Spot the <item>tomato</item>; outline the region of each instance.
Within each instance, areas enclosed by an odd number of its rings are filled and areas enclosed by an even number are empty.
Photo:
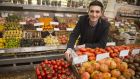
[[[44,63],[47,64],[48,64],[48,60],[45,60]]]
[[[38,79],[42,79],[42,77],[40,76],[38,76]]]
[[[90,56],[88,59],[90,60],[88,61],[95,60],[95,57],[94,56]]]
[[[86,48],[80,48],[79,50],[82,52],[86,52],[87,51]]]
[[[61,70],[62,68],[63,67],[59,66],[58,69]]]

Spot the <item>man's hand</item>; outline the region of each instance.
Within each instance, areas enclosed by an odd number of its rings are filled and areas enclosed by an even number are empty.
[[[68,48],[64,54],[66,58],[67,61],[71,61],[72,57],[71,56],[72,49],[70,48]]]

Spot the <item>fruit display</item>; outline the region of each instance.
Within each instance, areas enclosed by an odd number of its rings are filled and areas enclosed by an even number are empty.
[[[22,47],[26,47],[39,46],[44,46],[45,44],[43,39],[21,39],[20,46]]]
[[[32,25],[34,24],[25,24],[27,25],[23,25],[22,28],[24,30],[35,30],[35,26]]]
[[[45,38],[44,39],[45,44],[46,42],[46,45],[59,45],[59,42],[57,37],[55,36],[50,35]]]
[[[81,74],[81,79],[130,79],[135,75],[135,71],[129,68],[128,69],[128,64],[126,62],[122,62],[121,59],[117,58],[111,59],[113,58],[106,58],[108,59],[104,59],[99,61],[94,61],[94,60],[92,61],[83,63],[78,71],[79,71],[80,76]]]
[[[76,79],[72,73],[72,72],[69,68],[70,64],[66,61],[62,59],[57,59],[55,60],[46,60],[41,63],[42,64],[37,65],[36,70],[36,74],[38,79]]]
[[[3,26],[5,26],[5,30],[17,30],[21,29],[21,26],[16,22],[8,22]]]
[[[128,63],[128,67],[134,70],[135,70],[135,74],[132,79],[139,79],[140,77],[140,55],[135,55],[137,56],[130,56],[126,58],[123,59],[124,62]]]
[[[16,38],[20,38],[21,39],[23,34],[22,31],[23,30],[8,30],[4,32],[3,37],[6,38],[11,38],[15,37]]]
[[[68,37],[65,35],[60,35],[62,36],[58,36],[59,43],[62,44],[67,44],[68,40]]]
[[[110,57],[114,58],[112,57],[118,57],[120,53],[121,50],[130,50],[130,48],[131,47],[127,46],[121,45],[123,46],[110,46],[105,48],[106,51],[110,53]]]
[[[55,26],[55,28],[59,28],[61,30],[67,30],[65,29],[69,26],[65,23],[59,23],[59,25],[57,26]]]
[[[78,56],[86,54],[87,56],[88,54],[88,59],[89,61],[94,60],[96,59],[96,55],[104,53],[106,53],[105,49],[99,48],[91,49],[93,48],[81,48],[77,50],[76,53]]]
[[[0,48],[4,48],[5,44],[5,40],[2,38],[0,38]]]
[[[20,46],[20,39],[18,38],[7,38],[9,39],[5,39],[5,48],[16,48]]]
[[[4,25],[6,21],[5,22],[5,18],[0,17],[0,25]]]

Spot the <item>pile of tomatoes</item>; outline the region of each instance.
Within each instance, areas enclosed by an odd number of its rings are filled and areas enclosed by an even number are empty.
[[[44,61],[40,64],[36,66],[36,72],[38,79],[75,79],[75,78],[69,68],[70,64],[66,61],[62,59],[58,59],[56,60],[46,60]]]

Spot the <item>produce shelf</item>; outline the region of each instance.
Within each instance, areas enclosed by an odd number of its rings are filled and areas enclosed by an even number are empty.
[[[58,12],[63,12],[74,13],[78,13],[82,14],[83,13],[87,13],[87,10],[82,8],[77,8],[79,9],[75,8],[61,7],[51,7],[44,5],[27,5],[19,4],[5,3],[1,3],[0,6],[1,8],[0,9],[3,9],[5,7],[9,7],[18,8],[19,10],[30,11],[45,11]]]

